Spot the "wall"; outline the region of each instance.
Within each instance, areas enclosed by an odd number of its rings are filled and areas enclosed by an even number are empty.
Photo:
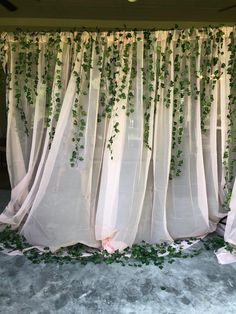
[[[0,31],[10,31],[14,30],[19,27],[23,29],[33,30],[70,29],[79,28],[84,27],[88,29],[97,29],[95,28],[104,29],[113,29],[118,28],[123,30],[124,26],[128,29],[135,29],[133,28],[142,29],[152,28],[161,29],[168,29],[172,28],[177,24],[180,28],[199,27],[208,26],[213,24],[212,22],[206,21],[197,22],[185,21],[160,21],[162,22],[154,21],[138,21],[116,20],[88,20],[66,19],[51,19],[29,18],[0,18]],[[225,22],[225,23],[219,22],[221,23],[214,23],[215,26],[220,24],[229,25],[233,25],[234,23]]]

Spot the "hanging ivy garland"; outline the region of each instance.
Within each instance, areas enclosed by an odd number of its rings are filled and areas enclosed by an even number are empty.
[[[188,87],[190,83],[188,76],[189,70],[187,62],[190,46],[190,42],[186,40],[186,36],[184,31],[179,33],[179,34],[175,44],[174,55],[174,77],[170,87],[173,88],[173,106],[172,139],[172,151],[170,169],[170,173],[169,178],[172,179],[181,175],[181,168],[183,164],[183,150],[182,146],[184,127],[184,113],[185,109],[184,107],[185,101],[184,103],[185,97],[191,95]],[[170,97],[171,89],[169,89],[168,98],[168,104],[170,101]]]
[[[144,34],[144,54],[143,58],[144,62],[144,66],[142,70],[143,78],[143,93],[144,115],[144,130],[143,141],[145,146],[150,150],[152,149],[151,145],[149,144],[152,142],[150,138],[150,125],[151,109],[155,95],[154,83],[155,81],[154,62],[153,39],[151,35],[152,35],[150,31],[145,31]]]
[[[55,36],[49,36],[47,45],[46,50],[43,56],[45,61],[45,66],[43,76],[43,82],[46,86],[46,125],[48,129],[49,137],[49,149],[50,149],[55,133],[56,126],[58,121],[62,104],[62,93],[63,87],[62,83],[63,67],[62,55],[63,51],[63,43],[60,34],[56,34]]]
[[[228,112],[228,128],[226,148],[223,164],[225,169],[225,202],[224,207],[226,208],[230,199],[234,178],[236,142],[235,127],[236,116],[235,105],[235,30],[230,35],[230,44],[228,48],[230,53],[230,60],[228,65],[221,62],[221,56],[223,52],[224,33],[222,29],[209,27],[198,30],[173,30],[166,33],[166,44],[164,48],[156,44],[157,39],[154,31],[143,31],[143,39],[136,30],[131,32],[123,31],[102,33],[98,32],[94,41],[92,34],[84,32],[70,33],[66,43],[74,54],[81,58],[81,65],[78,71],[72,71],[76,81],[76,95],[72,110],[73,131],[72,144],[73,149],[71,154],[70,163],[72,167],[78,165],[78,161],[83,161],[84,139],[87,111],[85,104],[89,88],[92,52],[94,45],[97,58],[97,66],[101,74],[98,122],[104,119],[112,119],[112,132],[106,144],[112,159],[114,154],[113,149],[113,144],[121,129],[117,115],[120,109],[124,110],[128,118],[134,112],[135,82],[137,75],[137,41],[143,41],[143,87],[144,129],[143,140],[145,148],[152,150],[152,141],[150,134],[150,114],[152,109],[159,105],[161,92],[164,96],[163,103],[167,109],[173,101],[172,145],[170,171],[170,180],[181,175],[184,160],[183,145],[185,118],[185,105],[189,96],[194,100],[200,100],[201,108],[201,128],[203,133],[207,132],[211,107],[214,102],[214,89],[223,72],[227,70],[230,80],[231,93],[229,97]],[[31,33],[17,32],[12,34],[10,42],[5,34],[1,34],[0,45],[0,57],[3,65],[9,53],[14,60],[13,70],[8,67],[7,78],[7,89],[14,92],[15,108],[19,115],[26,137],[31,133],[31,123],[28,112],[35,104],[35,100],[38,95],[38,84],[40,78],[46,87],[46,115],[45,119],[50,138],[50,146],[54,137],[63,99],[63,44],[61,33]],[[38,67],[43,52],[44,70],[39,79]],[[43,38],[46,43],[42,53],[40,42]],[[88,40],[82,40],[83,34],[87,36]],[[200,60],[200,68],[197,66]]]
[[[76,81],[76,95],[73,106],[72,111],[73,123],[74,129],[72,141],[73,143],[73,149],[72,154],[70,160],[72,167],[76,166],[78,161],[83,161],[84,159],[82,152],[84,148],[84,133],[86,126],[86,118],[87,114],[86,109],[84,105],[84,99],[82,98],[89,94],[88,93],[90,85],[90,70],[92,67],[92,47],[93,39],[90,35],[88,39],[82,47],[81,43],[78,43],[77,48],[78,57],[77,58],[77,62],[80,62],[79,58],[81,58],[81,66],[78,71],[73,71]],[[81,40],[81,37],[78,38]]]
[[[219,29],[215,33],[210,29],[205,29],[204,32],[206,39],[203,40],[202,45],[202,51],[201,56],[203,56],[201,59],[200,72],[201,84],[200,88],[201,112],[201,127],[203,132],[206,132],[206,123],[209,118],[209,115],[211,110],[211,106],[214,100],[213,92],[215,88],[217,80],[219,80],[221,76],[221,68],[223,69],[225,66],[225,64],[221,64],[219,56],[223,54],[222,48],[223,38],[224,33]]]
[[[14,89],[15,107],[23,123],[25,133],[28,137],[30,130],[30,121],[27,120],[28,112],[27,107],[34,103],[33,99],[33,95],[30,84],[32,77],[32,51],[31,47],[33,42],[32,39],[27,38],[25,34],[23,33],[18,35],[20,36],[14,35],[14,42],[11,43],[11,56],[14,61],[13,76]]]
[[[115,138],[120,131],[120,125],[117,118],[119,109],[125,110],[127,114],[127,94],[125,90],[127,86],[132,86],[132,80],[129,76],[130,70],[129,57],[132,50],[132,45],[130,41],[132,37],[131,33],[124,34],[120,33],[116,36],[115,36],[112,47],[113,52],[111,62],[113,63],[111,64],[112,68],[108,70],[109,84],[110,82],[109,89],[111,97],[108,108],[106,106],[107,117],[112,119],[112,130],[110,138],[109,137],[107,147],[110,152],[111,158],[113,160],[113,145]]]
[[[226,145],[226,149],[224,153],[223,159],[223,163],[225,172],[225,183],[224,187],[225,195],[225,199],[223,205],[222,205],[224,209],[229,210],[229,203],[231,198],[234,180],[235,180],[236,162],[236,41],[235,32],[230,32],[230,42],[228,48],[230,53],[230,57],[227,69],[227,73],[229,74],[230,78],[230,92],[228,106],[228,112],[227,116],[228,120],[228,127]]]

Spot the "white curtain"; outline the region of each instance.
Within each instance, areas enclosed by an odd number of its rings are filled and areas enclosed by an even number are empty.
[[[231,77],[227,70],[232,58],[228,47],[235,31],[231,26],[218,29],[161,31],[74,33],[2,33],[1,38],[1,58],[7,74],[8,125],[7,140],[7,159],[12,191],[10,202],[0,217],[1,226],[8,224],[20,230],[29,243],[49,247],[53,251],[79,242],[94,247],[102,246],[110,252],[123,249],[143,240],[152,243],[203,235],[214,230],[220,218],[228,214],[222,206],[229,183],[224,181],[226,177],[224,165],[229,126],[228,119],[229,113],[228,98],[231,94],[230,81]]]
[[[231,244],[236,245],[236,184],[234,184],[230,206],[231,211],[230,211],[228,216],[226,228],[225,233],[225,240]]]

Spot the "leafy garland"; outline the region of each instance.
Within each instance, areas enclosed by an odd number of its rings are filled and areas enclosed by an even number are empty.
[[[198,30],[172,30],[167,33],[166,46],[163,51],[161,46],[154,44],[157,40],[154,31],[143,30],[143,38],[135,31],[130,32],[124,31],[101,33],[96,33],[96,40],[92,33],[76,33],[67,39],[66,44],[71,46],[71,50],[80,58],[81,65],[78,71],[72,70],[76,83],[76,95],[72,110],[73,132],[72,142],[73,148],[70,159],[71,167],[77,166],[79,161],[83,161],[84,139],[87,111],[85,104],[89,88],[92,53],[95,45],[97,62],[94,66],[98,67],[101,74],[100,87],[100,108],[98,118],[98,122],[105,118],[113,120],[112,133],[107,143],[107,147],[113,160],[113,150],[112,146],[121,126],[116,118],[120,103],[128,117],[134,112],[135,82],[137,75],[137,41],[143,41],[144,50],[143,82],[144,127],[143,142],[147,149],[152,149],[152,138],[150,138],[150,114],[153,107],[159,106],[161,90],[164,94],[163,104],[172,111],[173,118],[172,131],[172,147],[170,169],[170,179],[180,176],[184,160],[183,151],[183,144],[185,117],[185,107],[188,97],[201,103],[201,126],[202,132],[206,132],[212,105],[214,101],[213,92],[217,82],[225,70],[231,76],[230,83],[231,93],[229,97],[227,143],[223,163],[225,170],[225,202],[223,207],[227,208],[231,195],[234,176],[236,143],[235,126],[236,117],[235,104],[235,31],[230,34],[231,43],[228,47],[230,54],[230,60],[228,65],[221,63],[221,59],[224,36],[223,30],[209,27]],[[28,108],[34,106],[38,91],[39,74],[38,69],[39,59],[43,57],[45,61],[44,71],[41,78],[46,87],[46,103],[47,111],[45,119],[50,139],[50,146],[53,139],[64,96],[62,83],[63,65],[63,45],[61,33],[27,33],[21,32],[12,34],[14,40],[8,41],[7,34],[2,34],[0,41],[0,57],[3,63],[9,53],[14,60],[13,69],[8,68],[7,81],[8,90],[14,90],[15,107],[21,119],[25,134],[29,137],[31,122],[28,117]],[[40,48],[40,40],[45,37],[47,43],[43,52]],[[173,99],[173,109],[169,108]],[[198,65],[200,57],[200,72]]]
[[[90,82],[89,77],[90,79],[90,70],[92,67],[91,63],[92,61],[92,40],[90,37],[87,42],[83,48],[79,43],[77,47],[77,52],[83,54],[80,56],[82,60],[81,66],[80,73],[74,70],[73,74],[74,74],[76,81],[76,95],[72,111],[74,130],[74,134],[72,139],[73,145],[73,149],[72,154],[70,160],[72,168],[77,165],[77,161],[83,161],[84,159],[80,152],[84,149],[84,143],[82,142],[84,139],[84,133],[86,126],[86,119],[87,113],[84,107],[83,97],[87,95],[89,90]],[[81,61],[78,58],[77,62]]]
[[[224,161],[223,162],[225,173],[225,183],[224,187],[225,195],[225,199],[223,205],[222,205],[224,209],[229,210],[229,203],[231,198],[234,180],[235,180],[236,162],[236,41],[235,32],[231,32],[230,37],[230,42],[228,47],[230,52],[230,58],[229,63],[227,68],[227,72],[230,77],[230,88],[231,92],[229,96],[228,109],[228,116],[227,114],[228,122],[228,127],[226,145],[226,149],[223,156]]]
[[[12,59],[15,60],[14,68],[12,72],[13,76],[14,89],[15,107],[19,114],[24,126],[24,131],[28,137],[30,131],[29,128],[29,121],[27,121],[27,108],[24,104],[24,96],[26,99],[27,105],[29,106],[33,104],[33,92],[29,86],[32,76],[32,51],[30,51],[32,40],[24,40],[21,35],[18,38],[16,35],[14,39],[20,41],[18,46],[14,41],[11,45],[11,49]]]
[[[127,248],[122,252],[117,251],[110,255],[107,251],[89,248],[82,244],[78,244],[62,249],[56,253],[52,253],[46,248],[44,252],[40,252],[36,249],[30,249],[29,251],[30,246],[17,232],[7,227],[4,231],[0,232],[0,251],[6,249],[10,251],[15,250],[20,250],[33,264],[46,263],[56,263],[60,264],[73,263],[80,263],[84,265],[90,262],[96,264],[105,263],[107,264],[118,263],[123,266],[143,267],[141,266],[152,264],[162,269],[167,263],[171,264],[180,258],[192,258],[199,255],[206,250],[216,250],[224,246],[225,249],[232,252],[234,248],[224,241],[222,237],[214,235],[206,239],[200,240],[202,245],[189,248],[187,251],[180,248],[181,240],[177,240],[173,242],[173,245],[167,243],[157,244],[149,244],[143,241],[141,244],[134,244],[131,248]],[[192,238],[188,240],[185,240],[187,244],[192,245],[196,239]]]
[[[144,57],[143,55],[144,62],[144,66],[142,70],[143,78],[143,87],[144,85],[143,93],[144,115],[144,129],[143,140],[145,147],[152,151],[152,139],[150,139],[150,122],[152,106],[154,105],[155,89],[154,83],[156,78],[155,76],[154,61],[154,53],[153,40],[151,32],[145,30],[144,35]]]
[[[171,83],[168,94],[168,105],[170,102],[170,98],[171,89],[173,86],[173,99],[174,97],[173,106],[172,141],[172,151],[170,169],[170,173],[169,178],[172,179],[176,177],[180,176],[181,170],[183,163],[183,152],[182,145],[184,125],[184,97],[189,94],[187,87],[191,83],[186,79],[186,75],[188,75],[188,66],[186,60],[188,58],[187,51],[190,45],[189,41],[186,41],[184,31],[179,34],[175,47],[174,68],[174,81],[171,81]],[[170,49],[168,53],[174,53]]]
[[[52,142],[55,134],[56,125],[58,121],[62,105],[62,93],[63,85],[62,81],[63,67],[62,55],[63,51],[63,44],[59,36],[57,36],[55,41],[50,41],[50,45],[52,49],[50,52],[45,54],[46,59],[46,63],[45,72],[47,83],[47,100],[48,98],[47,109],[48,114],[47,117],[47,126],[49,130],[49,137],[50,141],[49,148],[50,148]],[[54,46],[55,52],[52,51]],[[51,72],[51,74],[49,75],[46,74]],[[53,62],[51,61],[53,56]],[[55,56],[56,53],[58,54]]]

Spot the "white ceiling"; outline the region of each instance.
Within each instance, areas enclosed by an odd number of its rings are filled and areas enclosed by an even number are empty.
[[[236,22],[236,8],[227,11],[219,12],[220,9],[236,4],[236,0],[138,0],[134,3],[130,3],[126,0],[9,0],[17,6],[18,10],[14,12],[9,12],[0,5],[0,17],[5,18],[39,18],[72,19],[120,20],[173,21],[192,21],[227,22]]]

